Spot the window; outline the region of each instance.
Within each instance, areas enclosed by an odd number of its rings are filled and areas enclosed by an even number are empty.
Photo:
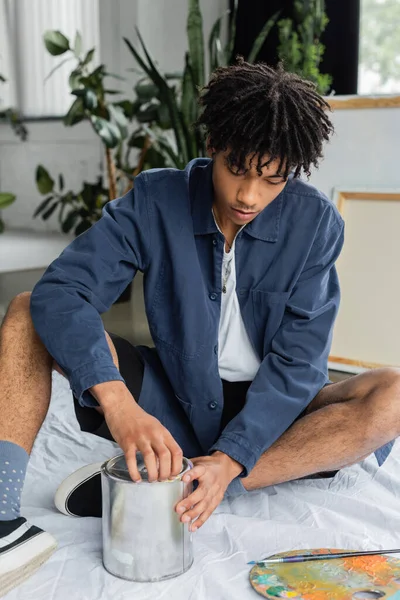
[[[72,45],[78,29],[82,35],[84,51],[96,47],[95,57],[99,62],[99,13],[98,0],[4,0],[0,0],[0,73],[8,79],[0,92],[3,105],[16,107],[26,117],[38,117],[63,116],[67,111],[71,103],[68,75],[74,66],[73,59],[66,63],[45,81],[46,77],[56,65],[66,59],[67,55],[53,57],[47,51],[43,42],[43,33],[47,30],[59,30],[70,39]]]
[[[387,94],[400,92],[400,0],[361,0],[360,47],[358,94]]]

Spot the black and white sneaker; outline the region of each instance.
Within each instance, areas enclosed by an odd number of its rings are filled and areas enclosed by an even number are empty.
[[[73,473],[64,480],[57,489],[55,496],[55,504],[58,510],[65,515],[79,517],[102,517],[101,465],[104,461],[84,466]]]
[[[50,534],[35,526],[30,525],[25,518],[20,517],[12,521],[0,521],[0,597],[2,597],[15,587],[19,585],[37,571],[42,564],[53,554],[57,547],[57,542]]]

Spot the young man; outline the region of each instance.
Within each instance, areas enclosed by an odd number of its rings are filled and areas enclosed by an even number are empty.
[[[202,97],[203,112],[199,122],[207,130],[210,159],[193,159],[183,171],[166,169],[144,172],[136,178],[134,190],[107,205],[100,221],[79,237],[52,263],[32,293],[19,294],[11,303],[1,330],[0,383],[0,464],[23,478],[33,443],[47,412],[51,390],[51,372],[54,367],[69,379],[81,428],[115,440],[124,452],[132,479],[140,480],[135,452],[143,452],[150,482],[179,474],[183,454],[193,460],[195,466],[188,478],[199,482],[195,491],[175,508],[184,522],[196,519],[191,528],[201,527],[226,494],[234,494],[340,468],[358,461],[375,451],[379,464],[383,463],[400,428],[399,410],[400,378],[396,369],[381,369],[329,386],[327,366],[332,330],[339,303],[339,285],[334,265],[343,244],[343,220],[326,197],[298,176],[316,166],[333,128],[327,114],[328,106],[312,84],[290,73],[261,64],[251,65],[239,60],[236,65],[216,71]],[[155,348],[137,347],[104,331],[100,315],[111,306],[139,269],[144,273],[146,310]],[[0,516],[0,544],[14,551],[14,564],[30,571],[54,549],[54,538],[28,525],[20,514],[20,492],[7,494],[0,479],[0,497],[7,498]],[[98,463],[72,474],[58,489],[55,504],[68,515],[101,515]],[[14,569],[0,552],[0,574]],[[16,571],[7,580],[16,581]]]

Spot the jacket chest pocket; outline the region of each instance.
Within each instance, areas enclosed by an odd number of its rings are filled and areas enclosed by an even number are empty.
[[[164,343],[171,351],[188,360],[198,357],[206,346],[211,344],[212,334],[212,323],[207,308],[207,298],[201,276],[194,270],[188,273],[182,266],[174,269],[171,261],[164,261],[161,265],[156,286],[148,312],[148,320],[152,336],[155,342]]]
[[[290,295],[290,292],[270,292],[259,290],[252,290],[251,294],[252,298],[253,316],[256,329],[259,331],[263,339],[263,345],[264,355],[270,351],[271,342],[282,323],[285,312],[286,305]]]

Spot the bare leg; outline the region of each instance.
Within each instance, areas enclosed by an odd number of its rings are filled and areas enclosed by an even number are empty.
[[[30,454],[36,437],[42,425],[48,411],[51,393],[51,372],[54,367],[62,373],[61,369],[56,365],[35,331],[32,323],[29,306],[30,302],[30,292],[23,292],[12,300],[0,329],[0,440],[9,441],[21,446]],[[106,335],[114,361],[118,368],[118,360],[115,348],[108,334]]]
[[[0,330],[0,439],[12,442],[22,447],[30,454],[35,439],[48,411],[51,392],[51,371],[52,359],[34,330],[29,309],[30,293],[23,293],[14,298],[10,305]]]
[[[241,480],[247,491],[300,478],[320,471],[335,470],[358,462],[386,443],[396,438],[400,433],[400,370],[387,368],[370,371],[336,384],[329,385],[320,392],[310,405],[307,415],[297,421],[264,453],[247,478]]]

